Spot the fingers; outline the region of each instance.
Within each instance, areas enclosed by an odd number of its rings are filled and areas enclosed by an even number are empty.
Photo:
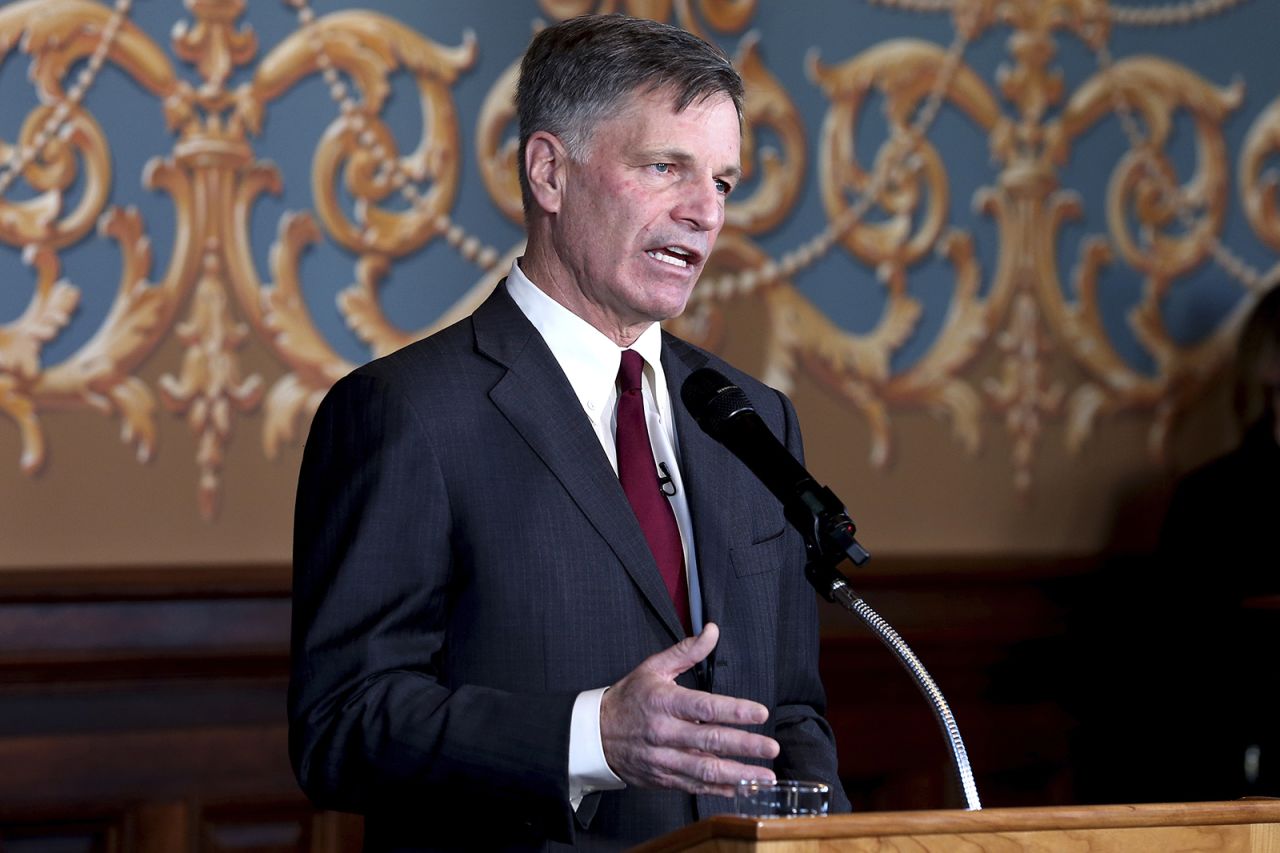
[[[645,738],[652,746],[660,748],[675,748],[709,755],[713,757],[730,756],[771,760],[779,755],[780,747],[776,740],[766,736],[720,725],[703,725],[670,718],[661,718],[653,722]]]
[[[709,622],[701,633],[650,657],[604,693],[600,706],[600,740],[610,767],[628,784],[644,787],[674,788],[692,793],[731,796],[741,779],[773,779],[771,770],[734,759],[769,760],[779,756],[780,746],[774,739],[738,728],[765,724],[769,709],[758,702],[686,689],[676,684],[674,678],[702,660],[714,649],[720,635],[717,627]]]
[[[648,670],[663,678],[672,680],[705,659],[714,649],[719,637],[718,627],[713,623],[707,623],[699,634],[687,638],[645,660],[640,668]]]
[[[738,762],[709,755],[701,755],[682,750],[665,749],[655,751],[652,757],[655,763],[655,779],[661,787],[675,788],[694,794],[710,794],[728,797],[734,796],[738,782],[747,779],[773,784],[776,780],[773,771],[766,767]]]
[[[754,701],[707,693],[675,686],[672,690],[660,695],[665,701],[665,711],[673,717],[695,723],[708,723],[734,725],[761,725],[768,720],[768,707]]]

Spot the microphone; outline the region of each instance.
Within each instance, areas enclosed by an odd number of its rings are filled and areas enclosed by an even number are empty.
[[[659,476],[658,481],[660,491],[667,497],[674,497],[677,493],[677,488],[669,471],[666,466],[665,462],[659,462],[657,467]]]
[[[778,440],[756,412],[744,391],[718,372],[706,367],[695,370],[680,388],[682,401],[700,427],[739,458],[782,503],[787,520],[804,535],[809,559],[804,573],[821,596],[844,605],[880,638],[906,668],[929,702],[947,740],[968,810],[982,809],[965,747],[949,705],[923,665],[894,629],[855,593],[835,565],[846,557],[861,567],[871,556],[853,539],[856,528],[839,499],[826,486],[821,486]]]
[[[705,367],[694,371],[680,388],[682,401],[700,427],[739,458],[782,503],[786,518],[804,537],[812,556],[829,560],[846,556],[861,567],[871,556],[854,538],[856,527],[841,502],[827,487],[820,485],[775,436],[757,413],[743,390],[714,369]]]

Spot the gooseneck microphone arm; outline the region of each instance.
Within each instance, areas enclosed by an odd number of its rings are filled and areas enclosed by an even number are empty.
[[[824,598],[842,605],[860,619],[900,661],[930,704],[931,708],[947,742],[958,784],[968,810],[980,810],[981,806],[976,784],[965,746],[953,714],[942,692],[917,656],[899,634],[850,587],[847,577],[832,565],[811,560],[805,567],[806,576]]]
[[[982,809],[966,750],[950,707],[927,670],[897,632],[853,591],[846,576],[836,566],[846,559],[861,567],[871,556],[853,537],[857,529],[840,500],[827,487],[819,485],[763,422],[743,391],[718,372],[706,367],[694,371],[681,388],[681,399],[699,426],[738,457],[782,503],[785,517],[803,536],[807,551],[806,577],[824,599],[841,604],[869,627],[898,658],[928,700],[948,742],[959,785],[968,810]]]

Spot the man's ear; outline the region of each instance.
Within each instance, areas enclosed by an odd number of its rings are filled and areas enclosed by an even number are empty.
[[[568,157],[564,145],[555,135],[545,131],[536,131],[527,139],[525,151],[525,168],[533,201],[546,213],[557,213],[560,209],[564,191]]]

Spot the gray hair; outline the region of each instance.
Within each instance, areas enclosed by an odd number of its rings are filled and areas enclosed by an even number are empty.
[[[560,138],[572,159],[583,161],[593,131],[600,121],[616,113],[634,93],[671,89],[676,113],[697,102],[723,93],[733,101],[741,123],[745,90],[740,76],[723,50],[680,28],[650,20],[615,14],[581,16],[547,28],[536,34],[522,60],[516,98],[519,126],[518,172],[525,212],[531,209],[531,196],[524,161],[527,142],[534,131],[546,131]]]

